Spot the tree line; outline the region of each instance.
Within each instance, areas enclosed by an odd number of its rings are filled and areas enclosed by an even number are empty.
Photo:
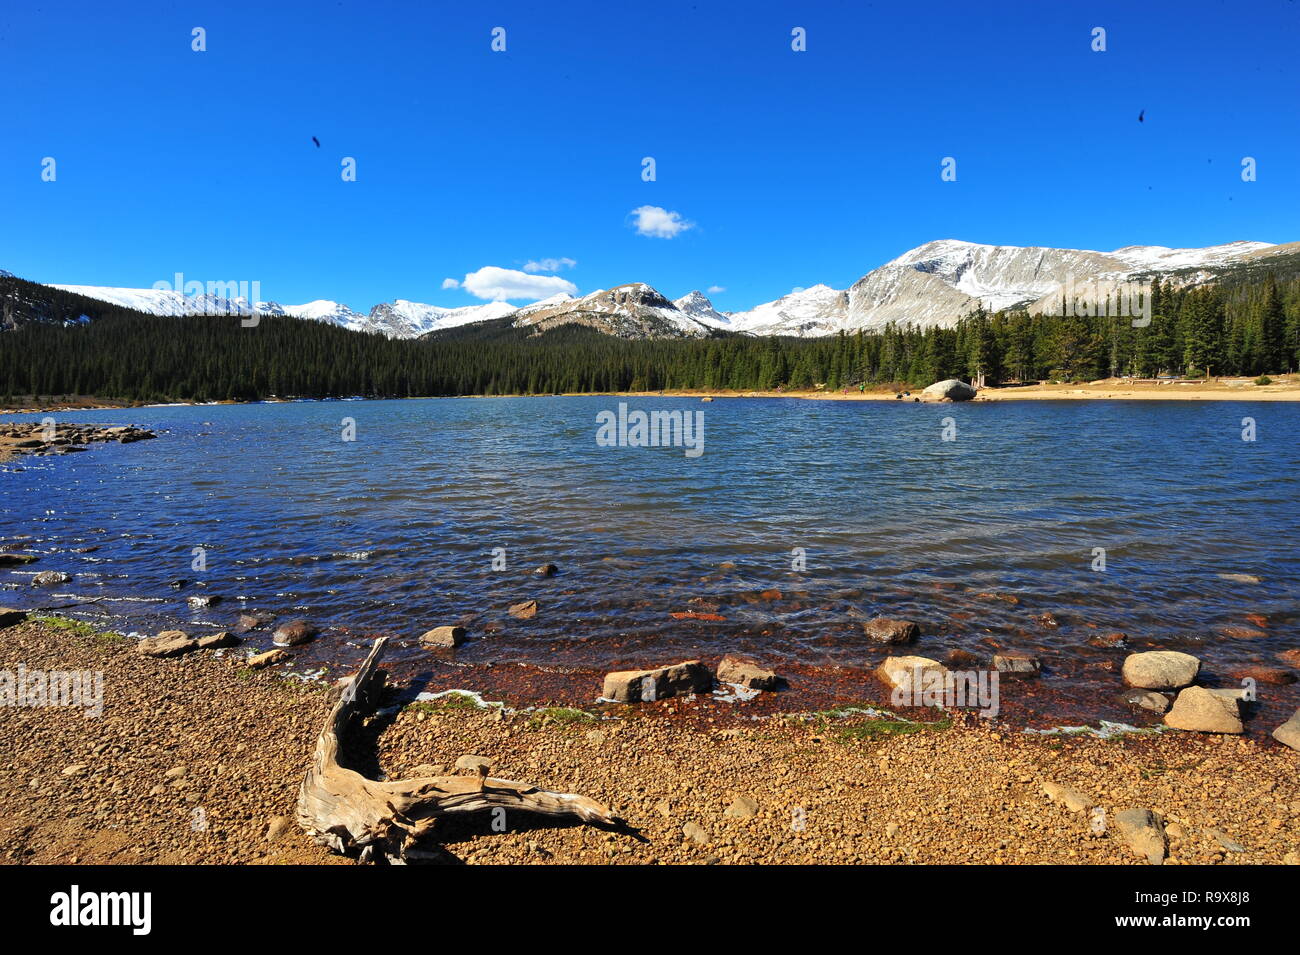
[[[721,335],[709,339],[630,341],[567,325],[538,336],[506,319],[414,340],[397,340],[305,319],[264,315],[256,327],[243,327],[236,316],[155,317],[10,277],[0,277],[0,392],[10,401],[17,397],[91,396],[131,401],[253,400],[274,397],[399,397],[711,389],[754,390],[894,386],[917,387],[954,376],[993,384],[1043,380],[1077,381],[1120,375],[1260,375],[1290,371],[1300,365],[1300,281],[1263,273],[1234,283],[1183,288],[1157,281],[1151,291],[1150,325],[1135,327],[1130,317],[1030,314],[1024,311],[974,312],[948,328],[904,326],[811,339]]]

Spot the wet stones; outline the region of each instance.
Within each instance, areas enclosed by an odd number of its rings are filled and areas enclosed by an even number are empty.
[[[884,645],[898,645],[913,642],[919,635],[919,628],[915,623],[906,620],[883,617],[876,617],[862,624],[862,628],[865,634],[871,642]]]
[[[1088,645],[1100,648],[1109,649],[1122,648],[1128,645],[1128,635],[1122,632],[1115,631],[1096,635],[1089,637],[1087,641]]]
[[[34,562],[39,559],[32,555],[8,553],[0,553],[0,567],[15,566],[20,566]]]
[[[420,642],[427,646],[454,648],[462,644],[465,637],[465,627],[452,625],[436,627],[427,631],[421,635]]]
[[[298,619],[286,623],[277,628],[272,635],[272,642],[278,646],[296,646],[312,641],[319,633],[319,628],[302,619]]]
[[[624,703],[653,701],[680,694],[709,692],[712,688],[713,674],[699,661],[687,661],[674,665],[645,670],[611,672],[605,676],[602,692],[603,698]]]
[[[1258,666],[1249,666],[1233,671],[1231,675],[1233,679],[1239,682],[1246,679],[1253,679],[1257,684],[1276,685],[1289,685],[1298,681],[1295,674],[1283,667]]]
[[[546,563],[539,566],[532,571],[533,575],[538,577],[549,578],[555,576],[558,572],[558,567],[553,563]]]
[[[1168,711],[1170,704],[1168,697],[1161,693],[1154,691],[1135,688],[1128,691],[1122,696],[1123,701],[1131,705],[1154,712],[1158,714],[1163,714]]]
[[[1238,700],[1227,695],[1219,694],[1205,688],[1193,686],[1182,690],[1164,719],[1165,724],[1175,729],[1207,733],[1240,734],[1244,732]]]
[[[272,649],[263,653],[250,656],[246,661],[246,665],[251,669],[261,669],[289,658],[290,655],[283,649]]]
[[[1041,670],[1041,663],[1035,656],[1021,652],[1009,651],[994,654],[993,660],[994,669],[1003,674],[1014,676],[1038,676]]]
[[[1191,686],[1200,670],[1200,661],[1192,655],[1176,651],[1150,651],[1130,654],[1124,661],[1122,673],[1127,685],[1144,689],[1161,690],[1171,690]]]
[[[66,572],[58,571],[44,571],[34,575],[31,579],[31,585],[35,587],[50,587],[69,582],[72,580],[72,576]]]
[[[207,608],[215,605],[220,602],[222,598],[217,595],[197,595],[187,598],[187,603],[191,608],[196,609]]]
[[[241,634],[266,626],[274,620],[274,616],[266,613],[240,613],[236,625],[232,628],[233,632]]]
[[[718,664],[717,677],[719,682],[737,684],[747,688],[768,691],[777,690],[783,681],[774,671],[765,668],[753,659],[729,654]]]

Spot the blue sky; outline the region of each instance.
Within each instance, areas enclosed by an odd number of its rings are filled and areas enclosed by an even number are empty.
[[[645,280],[671,297],[709,287],[719,309],[742,309],[821,281],[841,289],[872,268],[929,239],[1107,249],[1133,244],[1196,246],[1237,240],[1300,241],[1299,2],[1075,3],[382,3],[8,3],[0,14],[3,120],[0,136],[0,267],[41,282],[149,287],[182,271],[187,279],[261,282],[262,297],[288,304],[330,298],[362,310],[394,297],[451,306],[482,301],[447,277],[491,294],[483,267],[523,272],[526,263],[568,259],[557,275],[582,291]],[[669,239],[639,234],[632,211],[650,205],[691,224]],[[1241,159],[1256,158],[1258,181],[1242,182]],[[942,158],[957,159],[957,181],[941,181]],[[356,158],[357,181],[341,180],[342,157]],[[492,28],[506,28],[506,52],[491,51]],[[205,28],[207,52],[192,51],[192,27]],[[807,51],[791,50],[792,28],[806,29]],[[644,156],[655,157],[657,181],[641,180]],[[1096,26],[1107,29],[1105,53],[1090,50]],[[56,181],[41,181],[43,157],[56,159]]]

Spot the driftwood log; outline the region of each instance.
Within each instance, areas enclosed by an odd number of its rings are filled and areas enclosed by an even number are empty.
[[[387,640],[379,637],[353,680],[343,689],[318,738],[313,760],[302,782],[298,802],[298,821],[317,842],[339,853],[358,856],[361,861],[387,861],[395,864],[439,855],[422,847],[441,816],[503,809],[546,816],[569,817],[600,825],[617,826],[621,822],[599,803],[585,796],[545,791],[524,783],[487,777],[441,776],[383,782],[370,779],[338,762],[340,751],[347,732],[378,705],[386,675],[377,666]]]

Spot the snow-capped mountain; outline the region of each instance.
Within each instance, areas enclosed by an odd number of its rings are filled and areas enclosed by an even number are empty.
[[[741,312],[719,312],[705,295],[695,290],[673,302],[645,283],[632,283],[575,297],[565,292],[522,307],[500,302],[451,308],[398,299],[376,305],[366,314],[334,301],[319,300],[296,306],[258,301],[253,307],[259,314],[293,316],[406,339],[483,321],[513,318],[514,326],[542,332],[568,324],[580,324],[611,335],[628,338],[703,337],[720,330],[758,335],[821,336],[898,324],[950,326],[978,307],[993,310],[1021,307],[1048,312],[1057,308],[1065,291],[1078,297],[1081,285],[1102,296],[1127,282],[1147,280],[1156,273],[1184,285],[1206,282],[1232,267],[1300,251],[1300,245],[1242,241],[1204,248],[1126,247],[1109,252],[1039,247],[994,246],[949,239],[926,243],[865,274],[842,291],[820,283]],[[192,296],[169,290],[57,285],[53,287],[155,315],[248,313],[247,302],[211,294]]]
[[[514,324],[520,327],[533,327],[540,333],[565,324],[580,324],[617,337],[636,338],[704,337],[710,334],[710,327],[688,315],[656,290],[643,283],[632,283],[605,290],[599,290],[577,299],[562,302],[546,307],[536,307],[522,311]]]

